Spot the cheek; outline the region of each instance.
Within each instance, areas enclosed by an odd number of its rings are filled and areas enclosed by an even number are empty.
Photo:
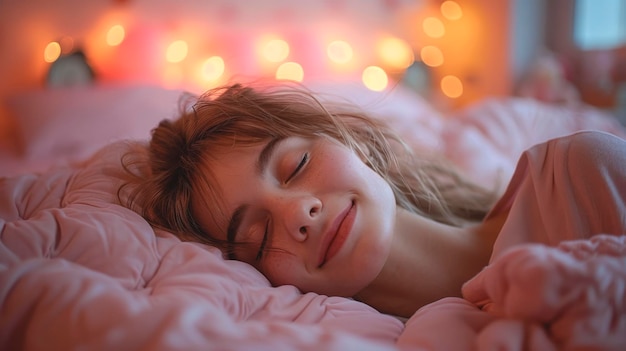
[[[319,165],[319,174],[325,177],[332,174],[332,182],[325,182],[328,184],[333,184],[339,187],[350,185],[354,185],[356,179],[361,179],[366,180],[368,184],[373,181],[377,182],[376,178],[380,178],[375,172],[364,163],[355,155],[346,151],[332,154],[325,156]]]

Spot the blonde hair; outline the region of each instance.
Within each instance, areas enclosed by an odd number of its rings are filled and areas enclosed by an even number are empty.
[[[446,161],[416,155],[386,126],[379,121],[369,117],[357,107],[342,103],[321,103],[312,92],[298,86],[286,84],[253,87],[235,84],[211,90],[196,98],[192,106],[184,105],[178,119],[163,121],[153,130],[145,158],[128,157],[123,160],[130,175],[127,185],[132,185],[129,200],[152,225],[173,232],[183,240],[202,242],[219,247],[223,250],[232,250],[231,245],[204,230],[194,216],[194,204],[200,203],[210,205],[219,199],[208,199],[204,189],[216,197],[210,174],[202,167],[212,151],[217,152],[218,146],[232,144],[233,140],[245,144],[255,144],[292,136],[311,137],[326,136],[339,141],[354,151],[370,167],[388,182],[394,192],[397,205],[405,209],[451,225],[459,226],[482,220],[493,203],[495,194],[465,181]],[[134,160],[144,165],[131,171]]]

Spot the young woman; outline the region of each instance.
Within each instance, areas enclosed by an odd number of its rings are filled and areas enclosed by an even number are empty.
[[[598,233],[626,233],[626,207],[624,203],[626,188],[626,147],[621,139],[598,133],[589,133],[545,143],[525,153],[507,191],[494,208],[497,194],[466,182],[444,161],[413,154],[390,130],[352,106],[320,103],[310,92],[292,86],[248,87],[237,84],[207,92],[173,121],[164,120],[154,131],[148,149],[146,174],[136,174],[133,200],[152,224],[176,233],[181,239],[201,242],[220,247],[229,258],[244,261],[256,267],[275,285],[291,284],[306,292],[352,297],[387,313],[407,317],[423,305],[446,296],[460,296],[462,284],[486,266],[494,255],[511,245],[531,241],[552,244],[564,239],[586,237]],[[581,176],[569,173],[568,157],[586,173]],[[618,150],[600,162],[594,150]],[[590,182],[610,184],[602,190],[583,187]],[[593,206],[609,207],[598,217],[585,211],[599,213]],[[551,184],[553,193],[542,193],[541,187]]]

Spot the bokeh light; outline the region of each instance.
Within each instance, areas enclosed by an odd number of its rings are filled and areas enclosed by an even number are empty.
[[[388,37],[381,40],[378,44],[378,51],[380,56],[384,63],[392,67],[393,68],[402,69],[406,68],[412,64],[414,60],[414,54],[409,44],[404,40],[393,37]]]
[[[440,19],[433,17],[427,17],[423,22],[422,26],[425,34],[430,37],[434,38],[438,38],[442,37],[445,33],[445,29],[444,25]]]
[[[285,62],[278,67],[275,77],[279,80],[289,80],[293,81],[302,82],[304,77],[304,73],[303,69],[301,65],[295,62]]]
[[[272,39],[266,43],[263,49],[263,55],[268,61],[273,62],[282,62],[288,57],[290,50],[289,44],[285,41],[281,39]]]
[[[48,43],[45,49],[44,50],[44,61],[50,63],[56,61],[59,57],[61,53],[61,47],[59,43],[55,41]]]
[[[456,98],[460,97],[463,93],[463,85],[461,81],[457,76],[449,75],[442,78],[441,83],[441,88],[443,93],[447,96],[451,98]]]
[[[420,57],[424,64],[431,67],[436,67],[441,66],[444,62],[444,58],[443,54],[439,48],[435,46],[424,46],[420,51]]]
[[[388,83],[388,77],[385,71],[381,68],[377,66],[370,66],[365,68],[362,74],[362,81],[365,86],[369,89],[373,91],[382,91],[387,87]]]
[[[448,19],[451,20],[457,20],[461,18],[463,14],[462,10],[460,6],[457,2],[449,0],[448,1],[444,1],[441,5],[440,9],[443,16]]]
[[[125,37],[125,30],[123,26],[118,24],[111,27],[108,31],[106,37],[106,43],[110,46],[116,46],[120,45],[123,41]]]
[[[219,56],[212,56],[205,61],[202,66],[202,76],[204,80],[211,81],[215,81],[221,78],[224,73],[225,69],[225,64],[223,59]]]
[[[330,43],[327,48],[327,54],[330,60],[335,63],[344,64],[350,62],[353,57],[353,50],[351,46],[346,42],[341,40],[337,40]]]
[[[178,40],[171,43],[168,47],[166,53],[166,59],[168,62],[175,63],[183,61],[187,57],[188,51],[188,46],[186,42],[182,40]]]

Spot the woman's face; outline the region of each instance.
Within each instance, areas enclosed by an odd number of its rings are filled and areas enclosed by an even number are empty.
[[[195,202],[194,213],[203,227],[218,238],[236,243],[247,242],[252,244],[235,248],[235,257],[256,267],[275,285],[292,284],[304,291],[329,295],[352,296],[369,284],[380,272],[389,252],[395,220],[396,205],[393,193],[387,182],[370,168],[350,149],[333,139],[321,137],[313,139],[292,137],[255,146],[235,146],[222,153],[214,154],[206,166],[216,182],[218,201],[206,200],[221,205],[219,209],[199,206],[200,201]]]

